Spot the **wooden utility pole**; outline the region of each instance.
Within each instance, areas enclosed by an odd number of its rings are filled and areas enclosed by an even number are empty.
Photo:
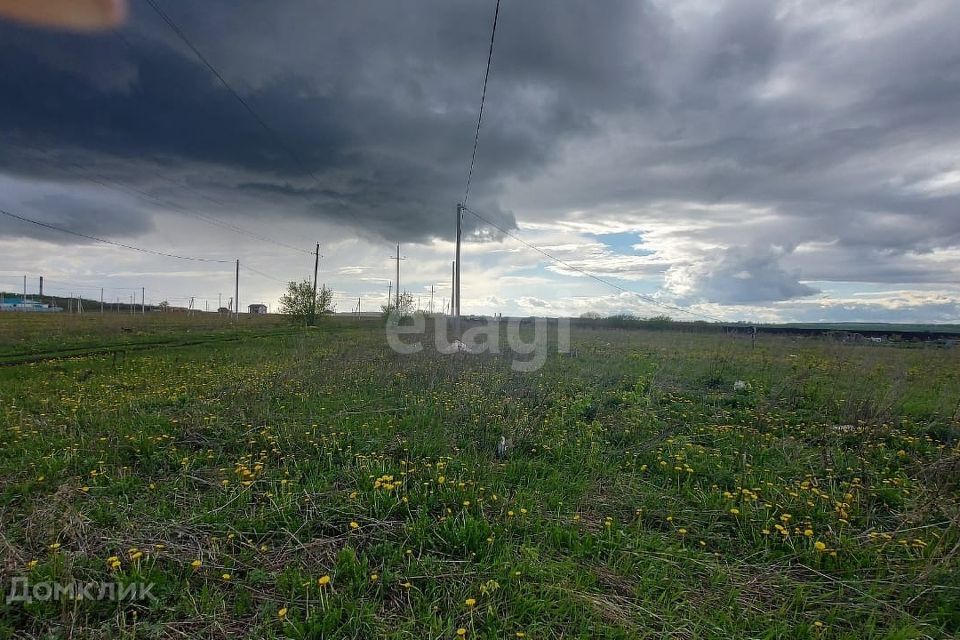
[[[313,284],[313,292],[310,319],[310,324],[311,326],[315,325],[316,319],[317,282],[318,275],[319,253],[320,246],[317,242],[315,253],[315,262]]]
[[[390,282],[388,286],[388,302],[387,307],[389,311],[391,299],[392,293],[392,282]]]

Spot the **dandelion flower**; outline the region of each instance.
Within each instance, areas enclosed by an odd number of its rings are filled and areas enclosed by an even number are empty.
[[[277,613],[278,617],[280,620],[284,620],[286,617],[288,611],[289,610],[285,607],[279,609]]]
[[[466,634],[466,629],[461,627],[456,630],[456,633],[458,637],[464,637]]]
[[[351,529],[358,529],[360,525],[357,522],[353,521],[349,525]]]
[[[329,575],[325,575],[321,577],[320,577],[317,582],[319,587],[323,587],[329,585],[331,581],[331,577]]]
[[[466,606],[469,607],[473,607],[477,604],[475,603],[477,602],[475,598],[467,598],[465,601]]]
[[[821,541],[816,541],[814,545],[815,549],[820,552],[824,552],[825,551],[827,547],[825,543]]]
[[[195,560],[191,562],[191,567],[194,569],[199,569],[202,565],[202,561],[199,559],[195,559]]]
[[[228,581],[232,578],[231,574],[227,573],[223,573],[221,577],[224,581]]]
[[[732,508],[728,510],[730,514],[736,516],[740,514],[740,513],[739,509],[735,508]]]

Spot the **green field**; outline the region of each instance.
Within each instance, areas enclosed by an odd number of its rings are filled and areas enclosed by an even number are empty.
[[[822,339],[760,336],[754,349],[746,338],[665,331],[575,330],[570,355],[551,353],[541,371],[512,372],[511,356],[393,352],[379,323],[328,319],[312,330],[285,327],[272,321],[214,325],[148,315],[134,326],[91,318],[31,317],[32,329],[16,324],[24,318],[0,317],[0,428],[0,581],[5,593],[21,577],[34,584],[151,584],[152,599],[98,600],[94,598],[0,602],[0,637],[149,638],[225,637],[362,638],[950,638],[960,634],[960,369],[957,349],[837,344]],[[501,435],[513,443],[503,460],[494,455]]]

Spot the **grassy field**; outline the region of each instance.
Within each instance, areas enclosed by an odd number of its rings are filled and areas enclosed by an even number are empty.
[[[957,350],[837,344],[817,339],[760,337],[754,350],[745,339],[663,331],[578,330],[569,356],[552,353],[541,371],[512,372],[508,356],[392,352],[379,325],[330,319],[316,330],[286,329],[271,323],[208,327],[160,319],[139,329],[140,348],[126,353],[91,353],[0,368],[0,575],[5,592],[13,582],[150,584],[154,599],[13,601],[0,604],[0,637],[585,638],[944,638],[960,635],[960,365]],[[95,350],[132,337],[91,318],[71,327],[16,329],[3,317],[0,354],[52,353],[60,343]],[[503,460],[494,455],[501,435],[513,443]]]

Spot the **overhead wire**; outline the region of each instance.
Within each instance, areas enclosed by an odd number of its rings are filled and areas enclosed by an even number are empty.
[[[500,0],[497,0],[496,5],[491,34],[482,91],[471,160],[466,183],[465,192],[462,202],[465,206],[468,200],[471,183],[475,165],[486,94],[492,59],[497,24],[498,20],[500,4]]]
[[[188,216],[218,227],[222,228],[307,255],[313,255],[312,251],[291,245],[262,234],[251,231],[234,223],[227,222],[207,213],[202,214],[193,211],[175,202],[170,201],[133,186],[125,184],[99,173],[92,173],[79,163],[67,160],[66,163],[76,168],[61,166],[67,172],[105,188],[119,190],[149,199],[164,206],[172,208]],[[184,187],[174,181],[158,174],[154,175],[177,186]],[[203,196],[214,202],[226,207],[226,203],[208,196]],[[202,196],[202,192],[192,189],[188,189]],[[33,148],[40,150],[38,146],[27,144]]]
[[[265,119],[259,115],[249,102],[244,98],[229,84],[225,78],[201,51],[197,48],[186,34],[177,24],[159,5],[156,0],[145,0],[157,14],[170,28],[185,45],[190,49],[200,62],[204,65],[255,120],[274,140],[278,147],[284,150],[305,173],[310,176],[319,187],[323,186],[316,174],[308,168],[297,152],[293,149]]]
[[[60,232],[122,248],[139,252],[183,260],[216,263],[232,263],[232,260],[228,260],[191,256],[187,256],[159,251],[109,240],[56,226],[0,209],[0,214],[28,223],[41,227]]]

